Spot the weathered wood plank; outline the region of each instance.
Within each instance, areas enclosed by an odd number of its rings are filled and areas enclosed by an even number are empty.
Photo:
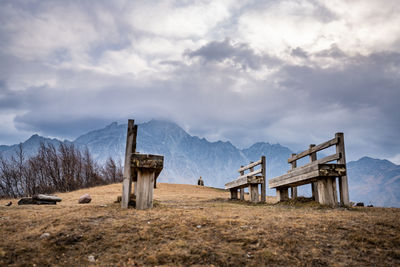
[[[258,169],[260,170],[256,170],[246,174],[242,175],[237,178],[238,179],[245,177],[255,176],[256,175],[262,173],[262,169]]]
[[[258,188],[258,184],[250,184],[249,188],[250,194],[250,201],[253,203],[258,203],[259,201],[259,195]]]
[[[246,187],[250,185],[251,184],[258,184],[262,183],[264,179],[263,178],[262,176],[251,176],[249,177],[245,177],[239,178],[235,180],[225,184],[225,189],[238,188]]]
[[[155,172],[151,170],[147,169],[138,169],[138,176],[139,178],[136,185],[137,185],[138,189],[137,188],[136,205],[136,209],[142,210],[147,209],[149,209],[153,207],[153,189],[155,176]]]
[[[246,170],[254,167],[261,164],[262,162],[262,160],[258,160],[260,161],[253,162],[248,165],[244,166],[241,166],[240,170],[239,168],[238,171],[239,173]]]
[[[314,201],[318,201],[319,197],[318,196],[318,190],[317,183],[312,181],[311,186],[312,197]],[[311,163],[315,162],[319,162],[317,160],[317,154],[316,152],[309,154],[309,159]],[[310,143],[309,148],[312,148],[316,146],[315,144],[311,144]],[[320,163],[322,163],[321,161]],[[323,162],[323,159],[322,160]]]
[[[261,159],[261,163],[262,177],[265,177],[265,178],[261,184],[261,202],[264,203],[266,202],[266,157],[264,156],[262,156]]]
[[[269,180],[269,188],[285,187],[296,186],[309,183],[312,179],[316,179],[321,176],[332,177],[338,177],[346,174],[346,170],[345,165],[341,164],[317,164],[317,165],[306,168],[296,173],[296,172],[289,173]]]
[[[129,198],[131,192],[132,180],[132,170],[130,166],[131,162],[131,155],[136,152],[136,145],[137,127],[138,126],[134,125],[134,120],[128,120],[126,148],[124,167],[123,182],[122,194],[121,207],[124,208],[128,208]]]
[[[63,200],[59,197],[50,195],[38,194],[33,196],[32,195],[32,199],[47,201],[54,202],[60,202]]]
[[[347,175],[340,177],[339,178],[339,187],[340,201],[341,205],[343,205],[347,206],[350,204],[349,199],[349,195],[348,182]],[[346,164],[345,148],[344,139],[344,134],[342,133],[336,133],[335,136],[339,141],[337,146],[336,147],[336,152],[341,154],[341,158],[338,161],[339,164]]]
[[[289,173],[295,171],[299,169],[307,168],[308,167],[314,164],[322,164],[330,162],[336,160],[340,159],[341,155],[340,153],[336,153],[336,154],[331,155],[318,160],[314,159],[316,160],[311,161],[311,162],[299,167],[296,167],[296,169],[292,169],[287,172]],[[311,159],[311,155],[315,155],[315,159],[316,158],[316,154],[312,153],[310,156]]]
[[[324,149],[337,144],[338,143],[338,139],[336,136],[335,138],[323,143],[308,149],[288,159],[288,163],[290,163],[297,160],[302,158],[313,153]]]
[[[336,206],[333,189],[333,183],[334,177],[322,177],[317,181],[318,189],[319,203],[322,204],[332,206]]]

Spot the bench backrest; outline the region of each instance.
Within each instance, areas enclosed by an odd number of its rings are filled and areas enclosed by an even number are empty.
[[[265,180],[265,174],[266,176],[265,169],[265,156],[262,156],[261,159],[255,162],[251,162],[251,163],[245,166],[240,166],[242,167],[238,169],[238,172],[240,173],[240,177],[239,175],[238,179],[244,177],[255,176],[258,174],[262,174],[260,175],[264,177]],[[254,170],[254,168],[258,166],[259,165],[260,165],[260,169]],[[249,172],[245,174],[246,171],[250,171]]]
[[[288,171],[290,172],[296,170],[294,169],[304,168],[308,167],[313,164],[321,164],[330,162],[336,160],[338,164],[346,164],[345,154],[344,141],[344,133],[336,133],[334,138],[321,144],[317,145],[312,144],[308,149],[300,153],[296,154],[292,154],[292,156],[288,159],[288,163],[292,165],[292,169]],[[321,159],[317,160],[317,152],[331,147],[332,146],[336,146],[336,153],[332,155],[327,156]],[[297,167],[297,160],[298,160],[307,156],[309,156],[311,162],[300,167]]]

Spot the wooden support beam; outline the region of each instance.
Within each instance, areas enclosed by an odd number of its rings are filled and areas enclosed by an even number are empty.
[[[311,187],[312,197],[314,201],[318,201],[319,200],[318,193],[318,189],[317,184],[318,183],[314,182],[312,184],[311,182]],[[320,162],[317,159],[317,154],[318,153],[314,152],[309,155],[310,163],[311,164],[315,162]],[[316,146],[315,144],[310,144],[309,147],[310,150]]]
[[[138,172],[137,190],[136,203],[136,209],[142,210],[147,209],[149,209],[153,207],[153,191],[155,176],[155,174],[154,170],[148,169],[139,169]]]
[[[297,198],[297,187],[291,187],[291,198],[293,199]],[[292,161],[291,164],[291,170],[294,170],[297,166],[297,161]],[[296,153],[292,153],[291,155],[292,157],[296,156]]]
[[[258,184],[250,184],[249,188],[250,194],[250,201],[253,203],[258,203],[259,201],[259,195],[258,188]]]
[[[266,202],[266,158],[267,157],[263,156],[261,158],[261,167],[262,171],[261,175],[263,176],[263,182],[261,184],[261,202],[264,203]]]
[[[234,200],[238,199],[238,192],[237,188],[231,188],[230,191],[231,195],[231,199],[236,199]]]
[[[244,195],[244,188],[240,188],[240,200],[244,201],[245,200]],[[239,170],[240,176],[242,176],[244,175],[244,170],[241,170],[240,172]],[[241,169],[244,167],[245,166],[241,166]]]
[[[334,198],[333,185],[334,177],[324,177],[317,180],[318,188],[318,195],[319,199],[318,200],[320,204],[322,204],[330,206],[336,206],[336,203]]]
[[[277,195],[277,199],[278,203],[280,201],[285,201],[289,199],[288,194],[288,188],[277,188],[276,191]]]
[[[134,125],[134,120],[128,120],[127,135],[126,146],[125,161],[124,166],[123,185],[122,192],[121,207],[124,208],[128,208],[128,205],[131,192],[132,180],[132,172],[130,164],[131,164],[131,155],[136,152],[136,145],[137,129],[137,125]]]
[[[339,177],[339,185],[340,203],[341,205],[348,206],[350,205],[349,198],[348,182],[347,175],[346,175]],[[339,140],[337,145],[336,146],[336,152],[341,154],[340,160],[336,161],[340,164],[342,164],[346,165],[345,149],[344,138],[344,134],[342,133],[336,133],[334,138]]]

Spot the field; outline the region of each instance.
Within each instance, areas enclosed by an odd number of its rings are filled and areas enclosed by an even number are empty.
[[[274,197],[267,198],[269,203],[256,205],[245,202],[228,200],[229,193],[222,190],[205,187],[160,183],[155,191],[155,206],[152,210],[140,211],[133,209],[122,210],[119,203],[113,203],[121,193],[121,184],[98,187],[67,193],[58,194],[63,200],[55,206],[16,205],[17,200],[13,199],[13,205],[9,207],[3,206],[11,200],[0,200],[0,266],[7,266],[84,266],[89,265],[120,266],[149,265],[264,266],[400,266],[400,209],[359,207],[331,209],[312,202],[303,201],[274,204]],[[77,204],[77,200],[83,193],[89,193],[93,199],[90,204]]]

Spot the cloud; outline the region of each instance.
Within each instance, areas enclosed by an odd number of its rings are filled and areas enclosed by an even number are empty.
[[[188,52],[187,55],[192,58],[199,57],[205,61],[218,62],[230,61],[234,64],[236,64],[242,68],[245,69],[249,68],[257,70],[263,66],[267,66],[269,65],[274,66],[279,64],[280,60],[264,54],[265,55],[258,54],[245,43],[240,43],[234,44],[228,39],[224,39],[226,40],[220,42],[216,41],[211,42],[205,45],[194,51]]]
[[[175,121],[191,133],[214,140],[229,140],[243,148],[257,141],[279,142],[296,150],[304,149],[311,143],[318,143],[331,138],[336,131],[345,131],[348,159],[355,159],[364,155],[395,158],[400,148],[399,140],[400,122],[398,107],[400,76],[400,35],[396,26],[400,18],[398,8],[393,1],[333,1],[244,1],[239,3],[232,1],[161,1],[150,4],[146,1],[105,1],[87,2],[73,1],[66,3],[50,1],[31,2],[5,1],[0,4],[0,99],[1,143],[15,143],[32,133],[72,139],[89,130],[101,127],[113,121],[124,121],[131,117],[141,121],[158,118]]]

